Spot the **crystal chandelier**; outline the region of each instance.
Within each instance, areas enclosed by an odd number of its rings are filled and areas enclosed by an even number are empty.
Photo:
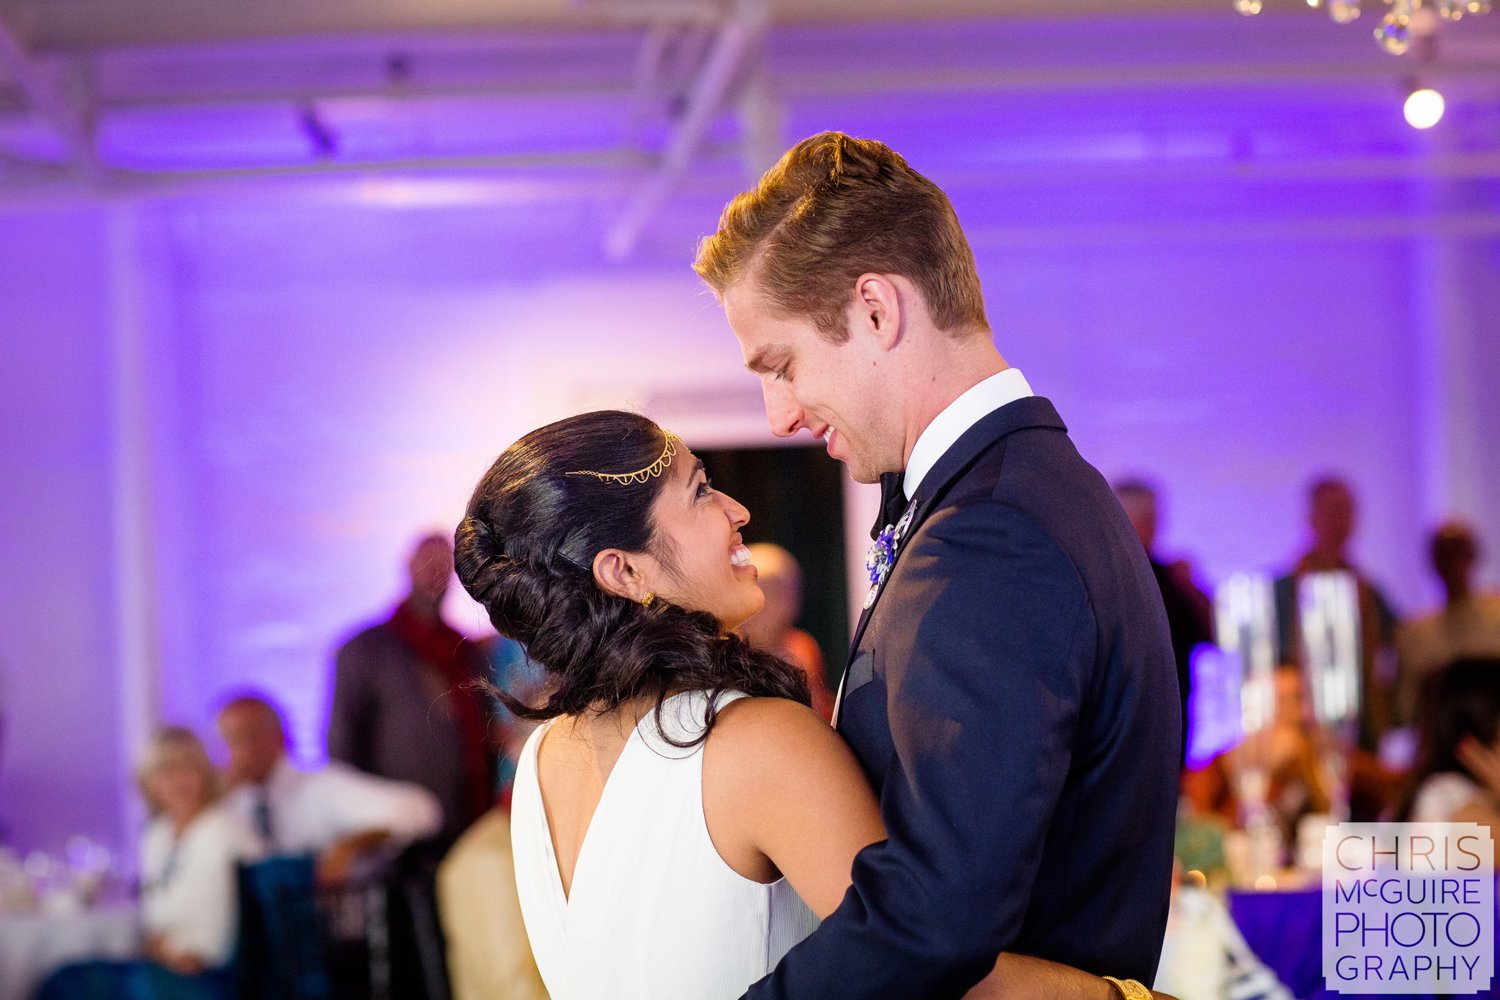
[[[1489,14],[1494,0],[1365,0],[1364,6],[1386,11],[1373,31],[1375,41],[1387,52],[1398,56],[1408,51],[1417,37],[1423,33],[1422,19],[1428,19],[1428,31],[1433,18],[1456,22],[1466,16]],[[1332,20],[1342,24],[1350,23],[1361,17],[1361,0],[1305,0],[1310,8],[1326,7]],[[1234,0],[1235,9],[1243,15],[1251,16],[1261,13],[1264,0]]]

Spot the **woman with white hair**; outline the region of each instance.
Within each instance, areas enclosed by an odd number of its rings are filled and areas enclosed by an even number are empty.
[[[37,1000],[87,1000],[122,997],[162,1000],[225,1000],[233,994],[233,980],[228,970],[235,948],[237,929],[236,864],[254,850],[254,837],[233,814],[218,805],[219,780],[199,738],[188,728],[172,726],[159,729],[147,746],[136,769],[137,782],[153,816],[141,843],[141,916],[145,934],[143,962],[84,962],[60,969],[42,987]]]

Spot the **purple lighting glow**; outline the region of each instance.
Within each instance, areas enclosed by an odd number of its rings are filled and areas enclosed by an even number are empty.
[[[770,436],[720,309],[688,269],[696,242],[747,178],[734,121],[723,115],[625,265],[605,260],[603,239],[651,174],[670,128],[665,95],[637,122],[631,81],[638,31],[411,44],[409,86],[532,82],[538,93],[388,95],[382,47],[349,41],[331,70],[308,40],[219,53],[236,87],[274,63],[299,86],[321,71],[344,98],[317,102],[320,150],[285,100],[187,101],[208,57],[123,50],[100,63],[115,99],[97,142],[106,167],[162,173],[112,176],[105,188],[7,186],[15,166],[0,158],[0,482],[0,671],[5,672],[0,821],[20,845],[54,846],[73,833],[124,840],[131,735],[160,717],[209,731],[214,701],[232,687],[265,687],[288,703],[300,757],[321,757],[334,647],[399,597],[402,558],[415,535],[455,524],[474,481],[502,447],[533,426],[579,409],[662,397],[751,400],[673,418],[717,422],[727,444],[760,444]],[[1329,468],[1346,474],[1360,493],[1358,559],[1408,613],[1436,600],[1422,556],[1424,529],[1450,511],[1472,518],[1492,551],[1500,550],[1500,396],[1483,388],[1500,378],[1500,95],[1480,78],[1451,90],[1441,146],[1430,146],[1397,118],[1383,53],[1330,24],[1290,54],[1350,83],[1309,89],[1293,74],[1257,77],[1275,59],[1270,15],[1225,16],[776,27],[765,59],[784,103],[784,140],[835,127],[887,140],[948,190],[973,243],[999,348],[1061,411],[1083,453],[1107,475],[1144,471],[1165,489],[1165,550],[1190,556],[1206,580],[1287,564],[1303,542],[1305,481]],[[877,46],[900,52],[888,78],[874,80],[846,55]],[[478,608],[454,598],[451,620],[471,632],[485,629]],[[1471,51],[1500,42],[1490,18],[1464,37]],[[15,156],[40,149],[18,130]],[[142,513],[122,519],[122,496]]]

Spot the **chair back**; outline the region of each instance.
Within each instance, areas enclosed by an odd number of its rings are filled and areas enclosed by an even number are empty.
[[[243,1000],[335,1000],[324,929],[316,894],[314,859],[310,856],[285,856],[240,865],[238,873],[240,904],[240,942],[237,960],[238,995]]]

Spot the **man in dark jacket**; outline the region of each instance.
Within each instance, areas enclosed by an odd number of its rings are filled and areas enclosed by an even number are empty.
[[[750,191],[735,200],[699,253],[696,269],[721,297],[749,369],[760,377],[771,429],[783,437],[806,429],[861,482],[885,481],[886,501],[869,562],[871,582],[836,708],[836,723],[878,791],[889,838],[860,851],[841,907],[748,994],[754,999],[957,998],[984,977],[1004,950],[1027,954],[1118,979],[1121,996],[1141,996],[1156,970],[1167,916],[1180,742],[1177,678],[1161,598],[1143,550],[1107,484],[1076,452],[1057,413],[997,351],[987,321],[972,254],[946,195],[883,144],[826,132],[798,144]]]
[[[408,562],[410,590],[388,619],[362,630],[339,648],[328,736],[329,756],[372,774],[422,785],[438,797],[444,811],[443,841],[452,841],[494,802],[494,759],[488,738],[485,702],[473,683],[486,677],[487,663],[482,651],[443,621],[440,608],[453,574],[452,542],[446,535],[436,534],[419,539]]]
[[[1192,654],[1198,647],[1213,643],[1215,637],[1214,610],[1211,600],[1195,583],[1191,566],[1183,559],[1167,562],[1156,549],[1156,538],[1160,521],[1156,488],[1143,479],[1131,478],[1116,483],[1113,489],[1144,548],[1162,596],[1167,617],[1178,677],[1184,740],[1184,758],[1187,750],[1188,707],[1190,703]]]

